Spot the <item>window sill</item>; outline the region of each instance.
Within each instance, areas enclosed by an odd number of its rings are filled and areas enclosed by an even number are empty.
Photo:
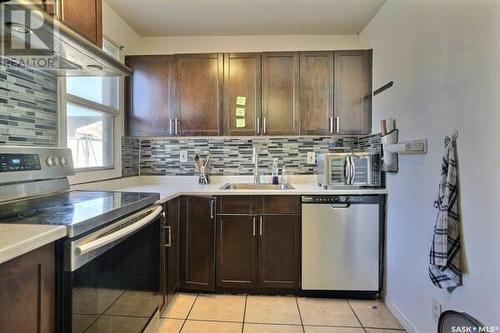
[[[113,178],[117,178],[122,176],[121,167],[119,168],[112,168],[114,169],[106,168],[98,169],[94,168],[85,170],[86,169],[82,169],[76,170],[76,175],[68,177],[69,179],[70,185],[76,185],[78,184],[105,180]]]

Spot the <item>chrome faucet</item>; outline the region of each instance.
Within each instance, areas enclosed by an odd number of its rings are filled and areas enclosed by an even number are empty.
[[[253,173],[254,181],[253,179],[254,184],[260,184],[259,162],[259,151],[257,147],[255,145],[253,148],[253,155],[252,160],[253,158],[254,168]]]

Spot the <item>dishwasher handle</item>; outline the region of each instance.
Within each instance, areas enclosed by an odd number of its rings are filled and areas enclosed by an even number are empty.
[[[350,203],[347,203],[343,204],[329,204],[329,207],[333,209],[346,209],[350,207],[351,205]]]

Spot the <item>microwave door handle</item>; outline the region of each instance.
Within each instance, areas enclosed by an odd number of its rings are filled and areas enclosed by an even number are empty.
[[[352,185],[352,171],[351,156],[347,156],[346,158],[347,164],[347,183],[348,185]]]
[[[133,233],[144,226],[148,224],[159,216],[163,210],[162,206],[158,206],[150,213],[145,217],[132,224],[117,231],[79,246],[75,248],[76,255],[81,256],[90,252],[94,251],[129,235]]]
[[[350,176],[349,165],[349,157],[345,157],[344,162],[344,181],[347,186],[349,183]]]
[[[356,170],[356,166],[353,155],[350,157],[351,163],[351,182],[350,180],[351,185],[355,183]]]

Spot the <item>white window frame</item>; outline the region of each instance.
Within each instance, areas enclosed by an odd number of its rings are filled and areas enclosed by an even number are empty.
[[[76,169],[75,175],[69,177],[70,184],[73,185],[82,183],[122,177],[122,145],[121,141],[124,128],[124,78],[120,77],[118,81],[118,110],[77,96],[66,93],[66,78],[61,76],[58,80],[59,128],[59,147],[67,147],[67,109],[66,105],[68,102],[82,107],[91,109],[114,116],[113,137],[113,166]],[[105,38],[105,42],[115,45],[113,42]],[[123,54],[120,54],[120,60],[123,61]]]

